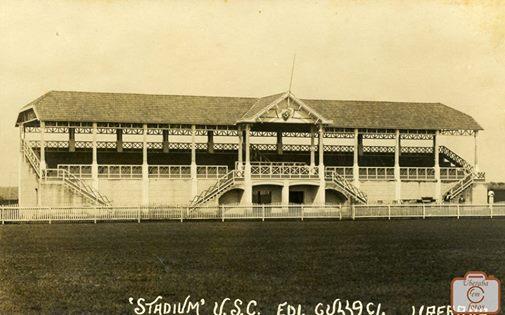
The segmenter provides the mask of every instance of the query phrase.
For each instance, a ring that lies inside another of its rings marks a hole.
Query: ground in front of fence
[[[317,302],[331,303],[335,298],[377,302],[391,314],[411,314],[410,305],[445,305],[449,303],[449,285],[452,277],[459,276],[470,270],[482,270],[495,275],[505,282],[505,220],[473,219],[432,219],[426,220],[361,221],[253,222],[190,222],[183,224],[177,222],[96,224],[9,224],[0,227],[0,313],[21,312],[59,312],[86,311],[106,313],[117,312],[132,312],[128,297],[143,297],[151,301],[161,294],[166,301],[183,301],[187,294],[196,299],[205,298],[207,303],[228,297],[258,300],[263,314],[274,314],[278,304],[285,301],[304,304],[306,314],[313,314],[312,309]],[[213,311],[208,304],[204,315]]]

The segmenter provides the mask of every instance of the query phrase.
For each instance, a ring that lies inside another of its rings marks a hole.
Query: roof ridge
[[[299,98],[303,101],[325,101],[346,102],[352,102],[357,103],[361,102],[372,103],[378,103],[409,104],[439,104],[448,106],[440,102],[417,102],[397,101],[377,100],[360,100],[340,99],[323,99],[303,98]]]
[[[111,92],[91,91],[87,91],[65,90],[51,90],[42,96],[52,93],[68,93],[91,94],[114,95],[127,95],[150,96],[165,96],[188,97],[198,97],[221,98],[225,98],[230,99],[234,98],[251,99],[259,99],[258,97],[246,96],[231,96],[209,95],[199,95],[177,94],[157,94],[143,93],[121,92]]]

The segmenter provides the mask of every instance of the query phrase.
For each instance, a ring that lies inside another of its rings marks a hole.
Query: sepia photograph
[[[237,0],[1,0],[0,13],[0,314],[376,315],[415,315],[502,314],[504,298],[505,266],[505,1],[431,0],[247,1]]]

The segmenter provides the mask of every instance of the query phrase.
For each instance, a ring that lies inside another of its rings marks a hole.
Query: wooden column
[[[314,126],[311,127],[310,136],[310,166],[311,170],[314,170],[315,166],[315,135],[316,131]]]
[[[196,156],[196,125],[192,125],[191,128],[191,164],[190,168],[191,172],[191,199],[193,199],[198,193],[197,171]]]
[[[276,146],[278,156],[283,154],[283,136],[281,131],[279,131],[276,133],[277,139]]]
[[[75,128],[71,127],[68,128],[69,132],[69,139],[68,146],[69,152],[75,152]]]
[[[435,195],[434,199],[439,203],[443,202],[442,201],[441,184],[440,162],[439,159],[440,152],[439,137],[440,133],[437,129],[433,138],[434,167],[435,177],[436,182],[435,183]]]
[[[251,174],[250,151],[250,125],[245,125],[245,157],[244,180],[244,192],[242,197],[243,199],[243,204],[248,205],[252,205],[252,185]]]
[[[324,129],[323,125],[320,125],[319,128],[318,142],[319,146],[319,164],[318,168],[319,174],[319,185],[316,197],[315,203],[321,205],[321,206],[325,205],[325,199],[326,183],[325,178],[324,155]]]
[[[241,127],[238,127],[238,170],[241,172],[243,169],[243,131]]]
[[[354,138],[353,159],[353,179],[354,185],[358,186],[360,182],[359,181],[359,131],[356,127],[356,129],[354,129]]]
[[[163,129],[162,132],[163,141],[162,144],[163,149],[163,153],[168,153],[169,151],[169,130],[167,129]]]
[[[46,132],[45,123],[46,122],[42,121],[40,123],[40,168],[41,174],[47,167],[46,163],[45,150],[46,143],[45,140],[45,134]]]
[[[119,152],[123,152],[123,129],[119,128],[117,128],[116,131],[116,151]]]
[[[208,130],[207,133],[207,139],[208,153],[214,153],[214,134],[212,130]]]
[[[400,165],[400,157],[401,147],[400,130],[397,129],[395,132],[395,142],[394,163],[395,185],[395,200],[399,203],[401,200],[401,186]]]
[[[97,152],[97,124],[95,121],[92,125],[92,168],[91,166],[92,174],[92,187],[96,189],[98,189],[98,173]]]
[[[143,131],[142,136],[143,134],[142,149],[143,160],[142,167],[142,202],[143,206],[148,206],[149,204],[149,178],[148,155],[148,141],[147,143],[148,129],[147,124],[143,124]]]
[[[475,172],[479,172],[478,155],[478,132],[476,129],[474,132],[474,168]]]

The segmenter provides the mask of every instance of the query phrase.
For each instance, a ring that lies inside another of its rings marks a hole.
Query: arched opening
[[[326,189],[325,194],[325,198],[326,204],[333,205],[340,204],[340,205],[345,203],[349,200],[348,199],[343,193],[334,189]]]
[[[243,189],[239,188],[235,188],[228,191],[223,194],[219,197],[218,204],[221,205],[235,205],[240,203],[244,192]]]

